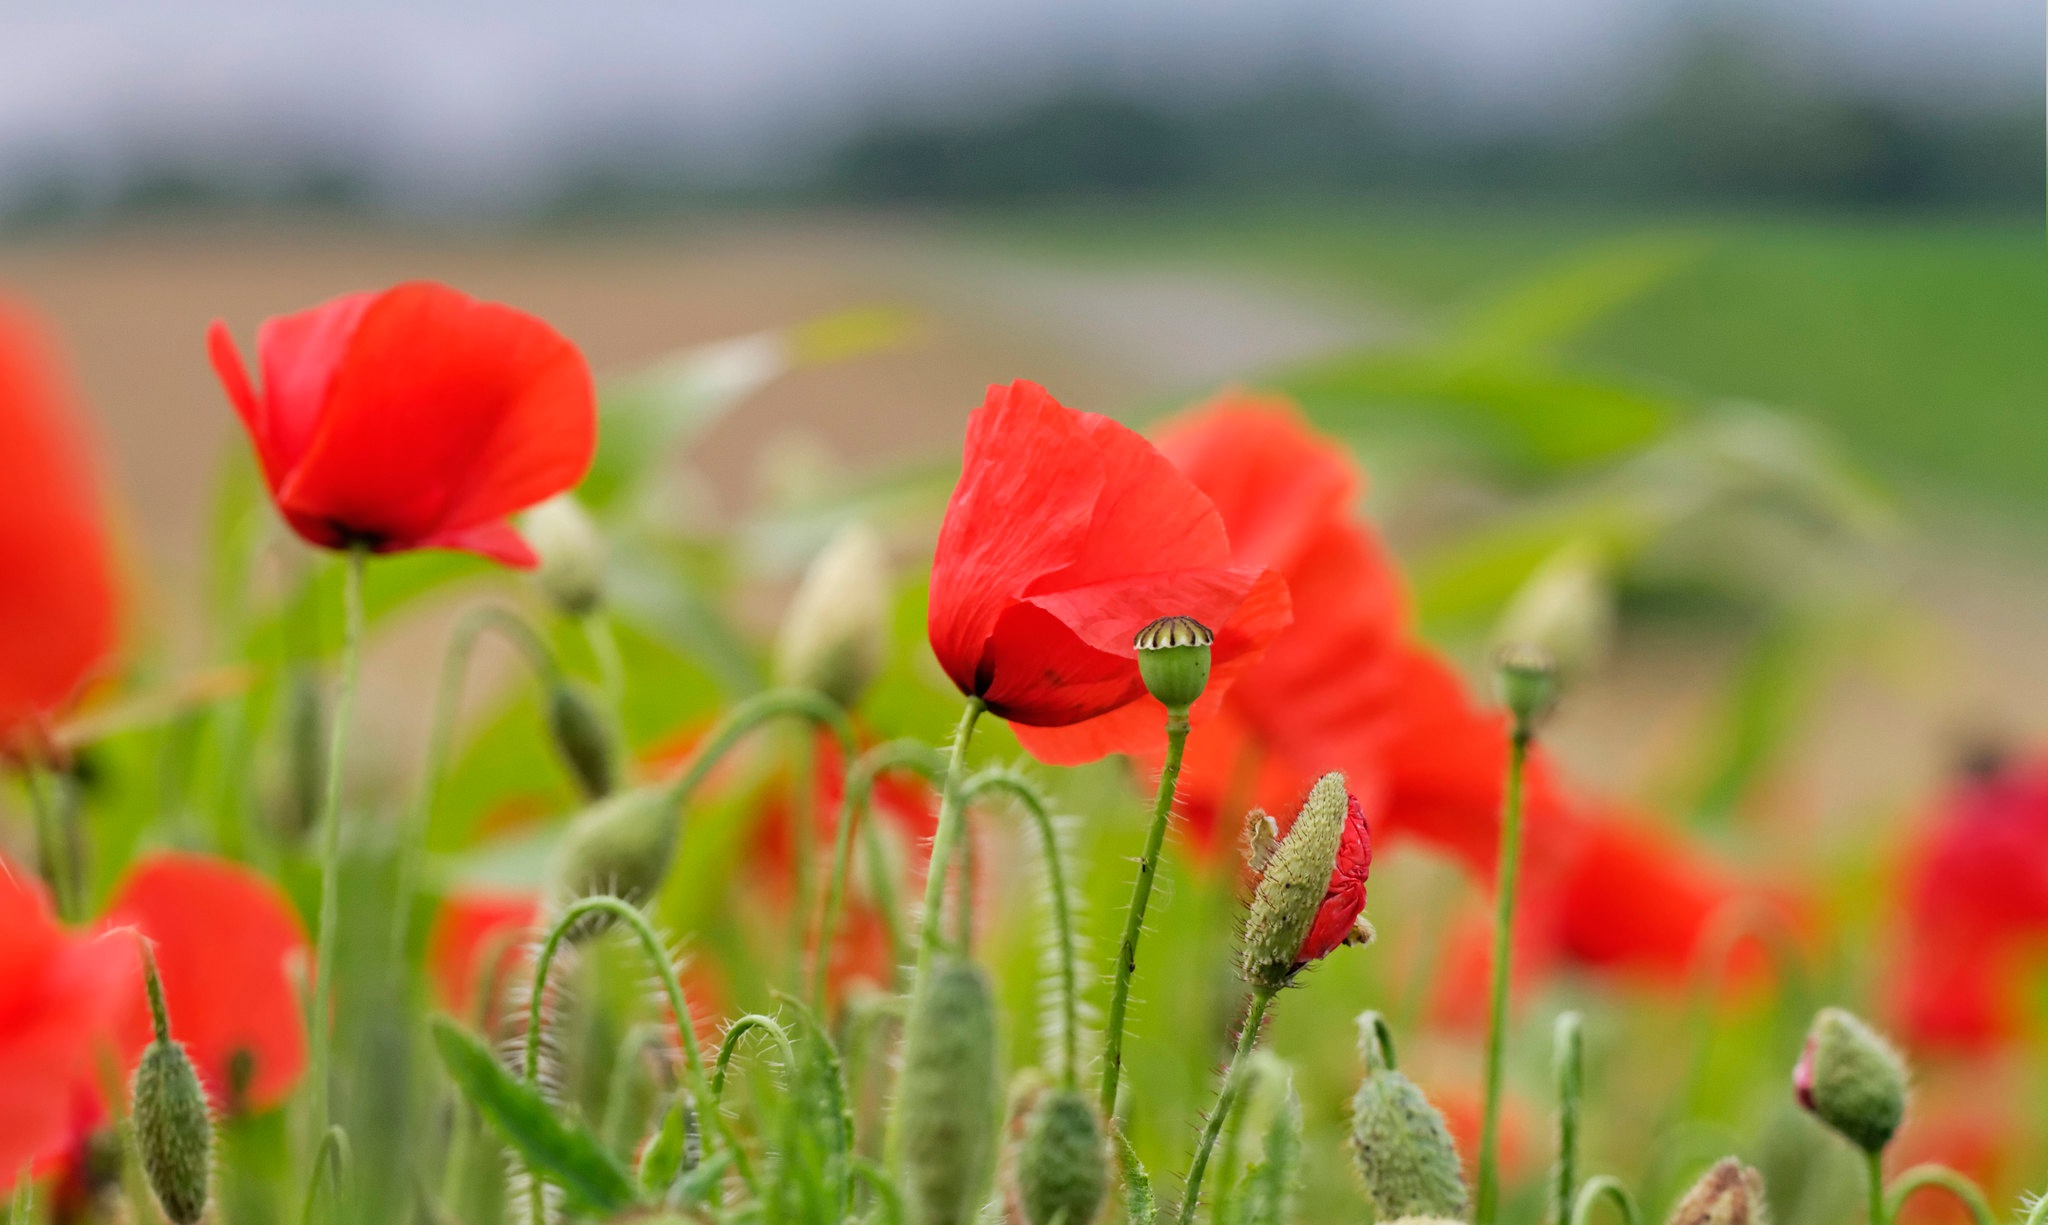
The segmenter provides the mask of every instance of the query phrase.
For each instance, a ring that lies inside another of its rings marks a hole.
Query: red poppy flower
[[[1303,965],[1321,958],[1343,944],[1354,933],[1356,922],[1366,905],[1367,883],[1372,860],[1371,840],[1363,807],[1355,794],[1347,794],[1347,810],[1336,862],[1322,902],[1297,957],[1297,965]]]
[[[1288,622],[1285,582],[1262,567],[1233,564],[1225,526],[1209,499],[1143,438],[1107,418],[1066,409],[1036,384],[1021,381],[991,390],[968,424],[963,472],[946,512],[932,571],[928,631],[938,661],[963,693],[981,698],[995,715],[1030,728],[1058,728],[1133,706],[1146,711],[1156,737],[1164,712],[1144,691],[1132,640],[1138,629],[1164,615],[1189,615],[1215,632],[1209,707],[1246,661]],[[1033,752],[1067,762],[1079,760],[1062,741],[1020,733]]]
[[[416,281],[378,293],[351,293],[309,310],[267,320],[257,335],[263,390],[253,389],[225,324],[215,321],[207,337],[214,367],[251,437],[274,501],[295,532],[314,545],[330,548],[366,545],[379,553],[438,547],[473,552],[514,566],[531,567],[537,558],[507,517],[574,486],[590,464],[595,444],[594,392],[580,352],[541,319],[505,306],[476,300],[443,285]]]
[[[0,302],[0,752],[26,750],[48,720],[108,661],[116,642],[116,607],[113,569],[88,447],[80,433],[75,399],[37,326],[19,309]]]
[[[530,891],[458,890],[446,896],[429,930],[426,959],[436,991],[444,1007],[463,1017],[475,1016],[483,1002],[478,995],[493,978],[500,978],[525,960],[525,947],[534,936],[540,913],[538,896]],[[490,1013],[495,1014],[502,999],[490,1000]]]
[[[173,1036],[184,1045],[217,1108],[262,1111],[283,1102],[304,1070],[306,1043],[299,989],[311,959],[302,924],[286,897],[274,884],[244,865],[197,854],[165,852],[139,861],[120,885],[105,918],[106,925],[131,927],[153,942]],[[129,1010],[123,1032],[126,1048],[134,1058],[153,1036],[147,1006],[138,997]]]
[[[4,1086],[5,1109],[0,1109],[0,1192],[10,1188],[22,1171],[62,1155],[74,1137],[81,1106],[91,1103],[98,1049],[111,1040],[121,1012],[140,995],[133,943],[120,937],[82,938],[61,930],[32,876],[0,857],[0,1086]]]

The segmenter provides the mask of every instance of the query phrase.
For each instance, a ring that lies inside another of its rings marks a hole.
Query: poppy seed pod
[[[1895,1133],[1904,1115],[1908,1073],[1902,1057],[1866,1023],[1843,1009],[1828,1006],[1817,1013],[1794,1072],[1794,1087],[1801,1105],[1833,1129],[1869,1153],[1880,1153]]]
[[[559,611],[571,617],[587,616],[603,606],[608,548],[600,528],[582,504],[571,494],[563,493],[539,504],[522,516],[521,525],[530,546],[539,559],[536,578],[544,594]]]
[[[1272,850],[1252,900],[1246,923],[1242,969],[1246,981],[1263,990],[1277,990],[1289,984],[1301,965],[1303,945],[1316,920],[1338,862],[1350,802],[1342,774],[1332,772],[1317,782],[1285,837]]]
[[[548,695],[546,716],[550,734],[563,761],[569,768],[586,799],[597,800],[609,795],[616,788],[618,755],[615,738],[607,720],[587,694],[571,681],[564,679],[553,684]]]
[[[1758,1172],[1732,1156],[1719,1161],[1682,1196],[1667,1219],[1667,1225],[1769,1225],[1770,1219],[1763,1180]]]
[[[1109,1184],[1108,1154],[1105,1136],[1092,1103],[1073,1089],[1056,1089],[1041,1094],[1025,1119],[1023,1139],[1017,1155],[1017,1184],[1025,1218],[1029,1225],[1090,1225],[1102,1203]]]
[[[918,986],[906,1023],[898,1095],[905,1209],[908,1225],[970,1225],[976,1218],[986,1196],[993,1168],[1001,1107],[998,1065],[996,1007],[992,988],[984,972],[970,961],[944,956],[934,962],[926,980]]]
[[[1134,636],[1140,675],[1148,692],[1170,710],[1184,710],[1200,698],[1207,686],[1211,668],[1214,633],[1189,616],[1165,616],[1146,625]]]
[[[677,843],[679,818],[665,788],[641,787],[613,794],[593,804],[572,819],[555,855],[549,896],[559,905],[606,892],[635,905],[643,904],[658,890],[668,870]]]
[[[205,1097],[196,1071],[182,1045],[171,1039],[160,979],[153,958],[145,944],[142,961],[156,1035],[135,1070],[132,1086],[132,1125],[136,1146],[149,1184],[167,1219],[177,1225],[195,1225],[207,1206],[213,1129]]]
[[[1470,1200],[1462,1176],[1458,1153],[1442,1115],[1406,1075],[1388,1065],[1379,1044],[1368,1035],[1360,1042],[1368,1070],[1352,1102],[1351,1143],[1354,1161],[1379,1220],[1399,1218],[1437,1218],[1463,1220]]]
[[[887,661],[890,608],[887,553],[881,539],[866,524],[852,523],[843,528],[812,562],[786,613],[777,643],[776,672],[781,683],[819,690],[847,709],[856,707]]]
[[[1558,689],[1556,665],[1548,652],[1530,643],[1514,643],[1502,648],[1497,657],[1497,684],[1501,702],[1514,718],[1514,735],[1525,741],[1532,736],[1536,726],[1555,704]]]

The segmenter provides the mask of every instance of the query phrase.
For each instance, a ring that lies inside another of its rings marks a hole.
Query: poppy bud
[[[608,548],[599,526],[575,497],[565,493],[538,504],[524,516],[522,524],[528,542],[540,560],[536,577],[545,595],[564,614],[578,618],[592,613],[603,604]]]
[[[1209,678],[1214,637],[1209,629],[1191,617],[1171,616],[1158,619],[1139,630],[1134,639],[1141,678],[1148,692],[1170,710],[1185,710],[1203,694]]]
[[[638,906],[653,896],[666,876],[676,846],[679,818],[665,788],[643,787],[615,793],[590,805],[572,819],[555,854],[549,896],[561,905],[600,893],[609,893]]]
[[[1903,1118],[1907,1088],[1907,1069],[1901,1056],[1877,1033],[1857,1017],[1840,1008],[1828,1007],[1817,1014],[1793,1074],[1799,1104],[1846,1138],[1873,1155],[1884,1150]]]
[[[1317,782],[1285,837],[1270,852],[1250,906],[1246,924],[1242,968],[1245,979],[1260,989],[1277,990],[1289,984],[1303,963],[1301,955],[1336,870],[1350,803],[1342,774],[1332,772]]]
[[[171,1039],[161,984],[152,953],[143,946],[144,973],[156,1035],[144,1052],[133,1077],[131,1126],[147,1180],[166,1218],[175,1225],[195,1225],[203,1213],[208,1199],[212,1129],[205,1096],[195,1069],[181,1044]]]
[[[1536,726],[1555,704],[1558,689],[1556,667],[1548,651],[1528,643],[1514,643],[1502,648],[1497,657],[1497,683],[1501,701],[1514,718],[1514,735],[1526,742],[1532,735]]]
[[[997,1052],[996,1008],[990,981],[976,964],[959,958],[940,957],[914,995],[905,1028],[898,1106],[904,1177],[903,1191],[908,1225],[967,1225],[975,1220],[985,1198],[993,1166],[1001,1104]]]
[[[1354,1160],[1378,1220],[1403,1218],[1463,1220],[1468,1206],[1468,1193],[1463,1181],[1458,1153],[1443,1117],[1409,1078],[1388,1064],[1388,1057],[1370,1025],[1362,1029],[1360,1047],[1368,1070],[1352,1102],[1351,1142]]]
[[[1055,1089],[1042,1093],[1024,1120],[1024,1133],[1017,1157],[1017,1184],[1025,1220],[1031,1225],[1090,1225],[1104,1198],[1109,1182],[1108,1155],[1104,1133],[1092,1103],[1073,1089]]]
[[[616,786],[618,750],[609,723],[586,693],[565,678],[551,685],[547,701],[547,723],[558,752],[587,799],[596,800],[609,795]]]
[[[1763,1181],[1759,1173],[1732,1156],[1719,1161],[1682,1196],[1667,1219],[1667,1225],[1769,1225],[1770,1219]]]
[[[878,536],[864,524],[852,523],[843,528],[812,562],[785,615],[777,645],[776,672],[781,683],[819,690],[849,710],[857,705],[886,662],[889,640],[890,599],[886,550]]]
[[[1573,678],[1594,669],[1606,653],[1614,631],[1613,597],[1601,549],[1591,541],[1583,538],[1571,541],[1547,558],[1524,582],[1501,615],[1494,638],[1500,644],[1527,643],[1539,647],[1554,660],[1561,674]]]

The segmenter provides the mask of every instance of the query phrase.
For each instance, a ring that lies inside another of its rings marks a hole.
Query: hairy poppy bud
[[[1214,637],[1209,629],[1191,617],[1169,616],[1153,621],[1138,631],[1134,639],[1141,678],[1148,692],[1171,710],[1186,710],[1204,693],[1209,678]]]
[[[530,544],[539,559],[537,579],[548,599],[564,614],[579,617],[590,614],[603,604],[608,549],[600,528],[575,496],[565,493],[538,504],[523,517],[522,525]]]
[[[782,683],[816,689],[848,709],[855,707],[886,663],[890,609],[886,550],[880,538],[864,524],[852,523],[841,530],[811,564],[785,615],[777,645],[776,674]]]
[[[1769,1225],[1770,1219],[1763,1180],[1758,1172],[1732,1156],[1719,1161],[1680,1198],[1667,1219],[1667,1225]]]
[[[1041,1093],[1024,1120],[1024,1131],[1016,1162],[1017,1185],[1025,1220],[1031,1225],[1090,1225],[1106,1195],[1109,1179],[1107,1141],[1091,1101],[1073,1089],[1055,1089]]]
[[[1843,1009],[1828,1006],[1817,1013],[1794,1072],[1794,1084],[1800,1105],[1846,1138],[1873,1155],[1884,1150],[1903,1119],[1907,1089],[1907,1069],[1901,1056],[1867,1024]]]
[[[560,905],[600,893],[610,893],[638,906],[652,897],[667,874],[677,841],[679,817],[664,787],[641,787],[615,793],[587,807],[572,819],[554,856],[550,897]]]
[[[995,1001],[987,975],[973,962],[943,956],[933,963],[926,980],[918,985],[906,1023],[898,1096],[907,1225],[968,1225],[977,1218],[991,1178],[1001,1109]]]
[[[1369,927],[1361,927],[1365,877],[1371,859],[1362,810],[1346,791],[1343,774],[1332,772],[1318,781],[1284,838],[1275,846],[1256,847],[1267,858],[1246,921],[1242,971],[1248,982],[1267,991],[1286,986],[1302,967],[1342,943],[1368,938]]]
[[[1555,663],[1545,649],[1526,643],[1515,643],[1502,648],[1497,657],[1497,681],[1501,701],[1514,718],[1514,735],[1525,741],[1532,735],[1536,726],[1555,704],[1558,689]]]
[[[203,1213],[208,1199],[213,1129],[204,1093],[195,1070],[182,1045],[172,1040],[155,959],[146,945],[142,949],[145,978],[156,1036],[144,1052],[133,1077],[131,1126],[147,1180],[167,1219],[175,1225],[195,1225]]]
[[[615,738],[607,720],[587,694],[565,677],[551,685],[547,700],[547,723],[558,752],[588,800],[602,799],[614,790],[617,780],[617,750]]]
[[[1465,1218],[1469,1196],[1462,1177],[1458,1153],[1443,1117],[1408,1077],[1393,1067],[1372,1026],[1362,1030],[1360,1046],[1368,1070],[1352,1102],[1351,1144],[1355,1163],[1378,1220],[1386,1221],[1398,1218]]]

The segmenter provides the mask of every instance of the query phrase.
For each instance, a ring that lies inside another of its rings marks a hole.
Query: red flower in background
[[[993,714],[1028,728],[1055,728],[1133,707],[1158,736],[1164,712],[1144,691],[1131,641],[1137,630],[1163,615],[1189,615],[1214,631],[1212,697],[1288,620],[1288,596],[1280,577],[1255,565],[1234,564],[1224,524],[1208,498],[1142,437],[1105,417],[1066,409],[1036,384],[1021,381],[991,390],[968,424],[963,471],[942,525],[932,572],[927,631],[938,660],[961,692],[983,699]],[[1072,762],[1061,741],[1021,734],[1041,757]]]
[[[445,898],[429,930],[425,960],[442,1007],[464,1017],[496,1015],[503,1003],[503,978],[527,961],[527,945],[537,936],[540,908],[537,894],[531,891],[503,890],[456,890]],[[500,988],[488,1002],[479,994],[497,979]]]
[[[254,444],[273,499],[292,528],[310,544],[335,549],[363,543],[379,553],[426,548],[464,550],[523,568],[536,564],[533,552],[506,519],[574,485],[592,462],[596,432],[593,384],[580,352],[544,321],[509,307],[478,301],[440,284],[414,281],[379,293],[352,293],[308,310],[267,320],[257,334],[262,392],[252,387],[226,326],[217,320],[207,333],[211,359]]]
[[[1907,854],[1903,972],[1896,976],[1894,1004],[1904,1036],[1918,1046],[1984,1051],[2011,1038],[2020,1026],[2020,985],[2027,965],[2040,963],[2048,947],[2048,758],[1994,767],[1958,784],[1938,805],[1934,820]]]
[[[0,302],[0,752],[27,750],[45,725],[108,660],[116,641],[116,593],[110,552],[89,451],[80,431],[76,401],[39,329],[21,309]]]
[[[93,1107],[97,1053],[111,1040],[119,1015],[140,995],[133,942],[120,936],[76,937],[60,929],[38,884],[26,873],[0,857],[0,1086],[4,1086],[5,1109],[0,1109],[0,1192],[10,1188],[24,1170],[63,1155],[77,1133],[79,1117]]]
[[[251,868],[230,861],[190,853],[164,853],[141,859],[122,881],[107,912],[105,925],[132,927],[153,943],[174,1038],[184,1044],[217,1108],[260,1112],[284,1102],[304,1070],[307,1044],[298,982],[310,968],[311,954],[301,922],[281,890]],[[137,996],[126,1013],[123,1048],[132,1063],[153,1036],[146,1004]]]
[[[1297,965],[1304,965],[1325,956],[1344,943],[1354,932],[1357,919],[1364,909],[1367,898],[1367,883],[1372,860],[1371,839],[1363,807],[1355,794],[1347,794],[1347,810],[1336,862],[1323,899],[1297,958]]]

